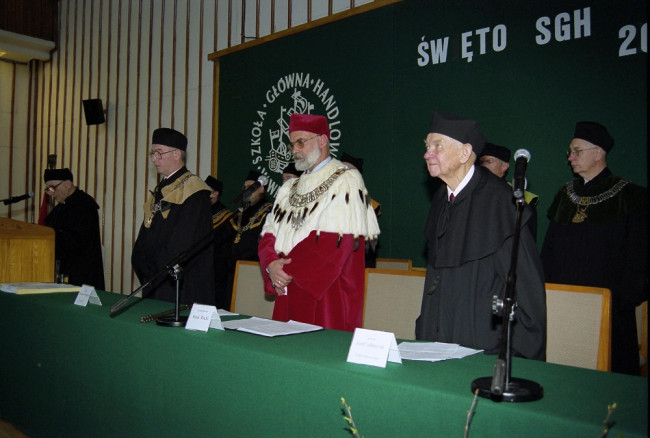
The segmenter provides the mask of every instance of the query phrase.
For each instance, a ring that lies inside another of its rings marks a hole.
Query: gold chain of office
[[[156,204],[155,199],[155,193],[159,191],[158,187],[152,192],[152,198],[150,202],[150,213],[146,220],[147,227],[150,226],[156,213],[162,210],[163,197]],[[173,183],[173,185],[170,191],[171,192],[182,186],[186,182],[193,176],[189,173]]]
[[[628,180],[622,179],[608,190],[598,195],[585,197],[580,196],[575,192],[574,183],[572,180],[566,186],[566,193],[571,201],[578,206],[575,214],[572,219],[572,223],[582,223],[587,217],[587,213],[586,211],[589,206],[601,203],[611,198],[620,192],[624,186],[628,184]]]
[[[266,213],[270,206],[270,203],[261,208],[252,216],[247,224],[243,228],[241,224],[242,223],[243,209],[240,209],[237,214],[237,233],[234,242],[236,244],[240,242],[242,233],[249,230],[254,224],[261,225],[260,217]]]
[[[296,193],[297,189],[298,180],[296,180],[290,190],[289,203],[292,207],[302,207],[316,200],[330,188],[336,180],[340,176],[346,171],[350,169],[347,168],[339,168],[316,188],[304,194],[300,194]]]

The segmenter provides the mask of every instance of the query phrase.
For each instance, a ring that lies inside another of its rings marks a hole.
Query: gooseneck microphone
[[[517,201],[524,201],[524,193],[526,186],[526,170],[528,162],[530,161],[531,155],[529,151],[525,149],[519,149],[514,153],[515,163],[515,169],[513,181],[513,195]]]
[[[29,192],[29,193],[19,196],[11,197],[3,200],[4,205],[7,205],[15,203],[34,197],[34,192]]]
[[[260,175],[257,180],[251,185],[240,193],[231,203],[232,206],[243,204],[249,202],[252,194],[262,186],[266,186],[268,182],[268,177],[264,175]]]

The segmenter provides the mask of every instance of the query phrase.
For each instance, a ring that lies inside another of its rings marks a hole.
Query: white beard
[[[304,171],[309,169],[315,165],[320,157],[320,149],[316,148],[309,152],[306,156],[302,154],[298,154],[294,155],[295,168],[299,171]],[[297,155],[303,159],[299,161],[296,159]]]

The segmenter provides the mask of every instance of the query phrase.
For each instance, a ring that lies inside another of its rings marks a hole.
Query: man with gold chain
[[[215,266],[217,307],[228,310],[230,309],[235,270],[237,260],[258,261],[257,249],[260,233],[266,217],[272,206],[266,199],[265,185],[260,185],[235,212],[230,214],[215,227]],[[261,173],[255,170],[251,170],[246,177],[242,189],[245,191],[255,183],[260,177]]]
[[[265,290],[267,294],[276,295],[273,319],[282,321],[295,320],[334,329],[351,331],[361,326],[365,276],[364,265],[365,255],[364,246],[366,240],[375,241],[379,234],[379,227],[361,174],[330,156],[329,136],[330,132],[328,121],[324,116],[305,114],[291,114],[289,126],[289,137],[296,168],[304,173],[299,177],[286,181],[278,192],[275,203],[265,222],[259,245],[260,264],[265,273]]]
[[[141,283],[146,283],[184,252],[187,257],[182,263],[180,301],[184,304],[198,303],[211,305],[215,304],[213,265],[212,231],[210,200],[210,188],[197,176],[188,171],[185,165],[186,160],[187,138],[181,132],[168,128],[160,128],[153,131],[150,159],[162,179],[144,204],[144,219],[133,249],[131,260],[134,271]],[[173,277],[168,274],[161,276],[144,292],[145,296],[150,296],[157,299],[174,302],[176,295],[176,283]]]
[[[606,158],[614,144],[614,140],[605,127],[595,122],[578,122],[567,155],[572,171],[580,177],[565,184],[556,195],[548,213],[550,222],[544,242],[541,255],[547,282],[609,288],[612,293],[612,371],[633,374],[639,374],[639,357],[634,308],[648,298],[647,258],[648,245],[647,232],[647,189],[613,174],[607,166]]]

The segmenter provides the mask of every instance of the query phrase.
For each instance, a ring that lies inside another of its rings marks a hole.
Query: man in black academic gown
[[[425,230],[428,246],[428,263],[421,312],[416,322],[416,338],[422,340],[455,343],[472,348],[483,349],[489,353],[498,353],[502,318],[492,315],[492,296],[502,297],[510,265],[516,212],[511,188],[485,168],[474,165],[484,145],[485,141],[475,121],[436,112],[426,138],[426,152],[424,156],[430,175],[441,179],[445,184],[434,194]],[[526,224],[531,214],[527,206],[523,214],[517,267],[516,300],[518,305],[512,327],[512,354],[544,361],[546,342],[546,300],[541,265],[532,235]]]
[[[44,180],[46,188],[46,193],[54,198],[57,204],[45,219],[45,224],[55,230],[55,258],[59,265],[59,272],[70,284],[79,285],[87,284],[101,290],[105,288],[98,212],[99,206],[91,196],[76,187],[73,182],[73,176],[70,170],[66,169],[46,169],[44,173]]]
[[[480,165],[486,168],[498,177],[505,181],[509,168],[509,164],[511,155],[511,151],[506,147],[487,142],[479,158]],[[524,193],[524,198],[527,205],[530,206],[532,214],[528,222],[529,227],[535,240],[537,240],[537,213],[536,208],[539,198],[537,195],[525,190]]]
[[[558,192],[548,212],[550,222],[542,249],[542,257],[546,282],[608,288],[612,294],[612,371],[630,374],[639,374],[639,356],[635,314],[635,307],[648,299],[648,280],[647,273],[648,253],[647,189],[615,175],[607,167],[606,157],[615,142],[604,126],[594,122],[578,122],[568,152],[568,159],[573,172],[580,177],[565,184]]]
[[[133,268],[141,284],[149,281],[182,253],[186,254],[185,260],[180,263],[182,269],[180,302],[186,304],[197,303],[215,305],[214,292],[213,254],[211,229],[210,189],[204,182],[185,168],[187,139],[182,133],[169,128],[160,128],[153,131],[152,141],[151,160],[162,179],[144,204],[144,219],[134,246],[131,260]],[[174,302],[176,294],[175,281],[171,275],[163,274],[144,292],[144,295],[166,301]]]
[[[216,268],[217,279],[216,290],[218,308],[230,310],[233,283],[237,260],[259,261],[257,249],[260,235],[266,216],[273,206],[266,200],[264,184],[259,186],[242,205],[237,206],[237,211],[215,229],[215,255],[216,259],[215,264],[222,266]],[[258,171],[250,170],[244,182],[243,191],[247,189],[256,182],[261,175]]]
[[[221,201],[221,195],[223,191],[223,182],[210,175],[205,179],[205,183],[211,188],[210,198],[212,221],[212,225],[215,229],[228,218],[232,213]]]

